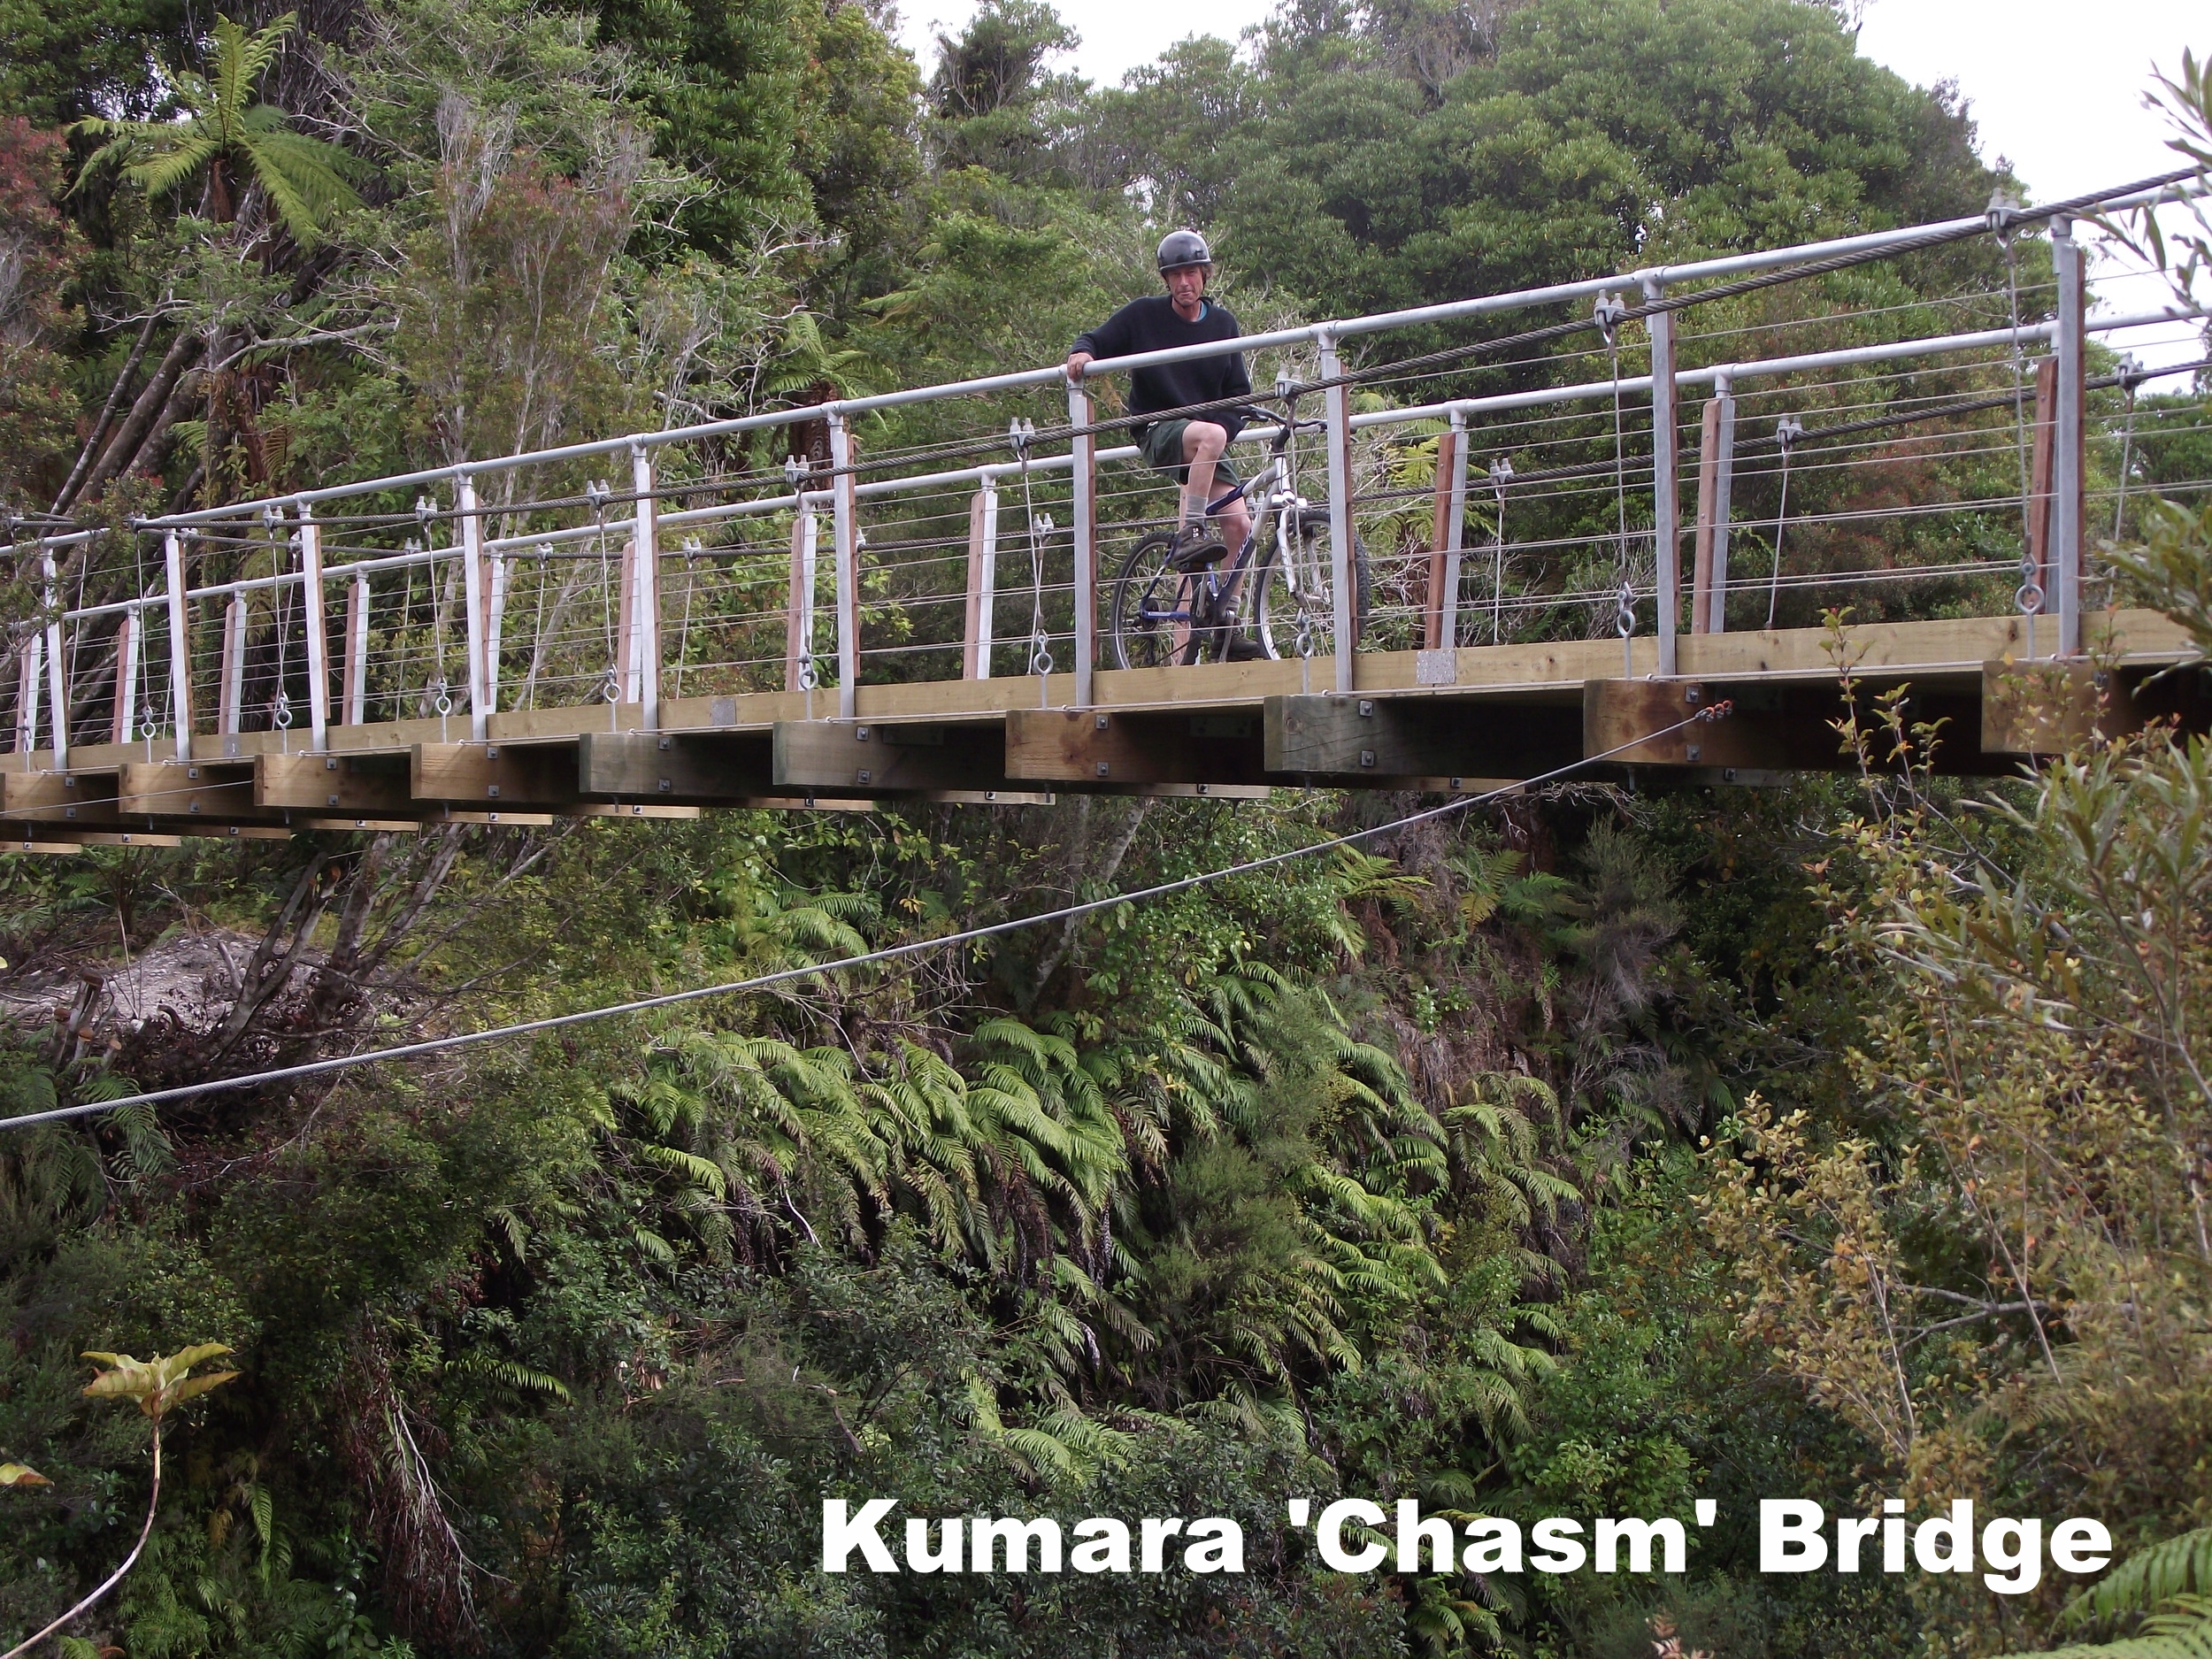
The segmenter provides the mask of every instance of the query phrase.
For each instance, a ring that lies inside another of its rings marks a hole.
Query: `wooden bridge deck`
[[[251,838],[463,823],[546,823],[557,816],[687,817],[714,806],[858,807],[896,798],[1021,805],[1077,791],[1248,797],[1280,786],[1466,791],[1529,779],[1603,754],[1588,776],[1737,785],[1840,764],[1831,722],[1841,706],[1834,639],[1814,629],[1685,636],[1674,679],[1658,678],[1654,641],[1634,640],[1628,678],[1617,639],[1358,655],[1352,694],[1336,694],[1330,658],[1096,673],[1092,706],[1067,707],[1068,676],[860,686],[855,718],[835,719],[835,690],[664,701],[657,731],[642,730],[635,703],[494,713],[488,741],[468,741],[466,716],[332,727],[319,753],[298,729],[194,736],[182,760],[173,737],[74,748],[60,771],[50,749],[8,757],[0,776],[11,852],[71,852],[88,845],[170,845],[187,834]],[[2130,687],[2190,652],[2179,628],[2159,614],[2134,610],[2087,618],[2088,657],[2032,668],[2056,693],[2025,712],[2020,682],[2030,642],[2020,617],[1862,625],[1844,631],[1845,655],[1864,685],[1911,685],[1917,716],[1947,721],[1947,770],[1996,772],[2093,723],[2112,730],[2138,718]],[[1687,716],[1726,698],[1727,719],[1671,731]]]

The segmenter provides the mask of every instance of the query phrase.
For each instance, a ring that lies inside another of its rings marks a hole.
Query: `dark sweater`
[[[1138,298],[1118,310],[1104,323],[1077,338],[1072,348],[1102,360],[1240,337],[1241,329],[1233,313],[1208,300],[1197,323],[1185,323],[1165,294]],[[1252,388],[1240,351],[1138,369],[1129,374],[1128,413],[1138,416],[1229,398],[1249,397]],[[1221,424],[1233,441],[1245,422],[1238,411],[1225,409],[1194,417]],[[1134,428],[1140,442],[1152,422]]]

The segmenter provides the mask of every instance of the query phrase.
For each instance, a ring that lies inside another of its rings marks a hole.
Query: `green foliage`
[[[153,197],[169,196],[205,170],[211,218],[228,221],[240,211],[227,169],[242,168],[265,196],[276,217],[295,241],[308,248],[320,239],[326,220],[360,201],[346,175],[360,172],[359,164],[338,147],[290,130],[287,111],[254,99],[254,91],[296,24],[290,12],[250,35],[242,25],[218,15],[206,74],[172,71],[172,99],[181,119],[154,121],[84,118],[73,129],[83,135],[107,141],[88,161],[79,186],[94,170],[111,165]]]

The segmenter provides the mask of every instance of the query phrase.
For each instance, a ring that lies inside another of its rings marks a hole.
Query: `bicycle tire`
[[[1254,612],[1255,634],[1267,657],[1279,660],[1296,657],[1297,623],[1302,613],[1307,618],[1316,656],[1333,654],[1324,648],[1335,626],[1332,559],[1329,547],[1330,515],[1325,507],[1310,507],[1298,514],[1294,524],[1278,530],[1256,572],[1257,594]],[[1353,537],[1354,598],[1353,645],[1356,649],[1371,607],[1373,575],[1363,541],[1356,531]]]
[[[1194,653],[1202,646],[1203,631],[1192,626],[1192,611],[1199,589],[1194,575],[1177,569],[1170,557],[1175,539],[1170,533],[1157,532],[1141,539],[1125,557],[1111,589],[1109,633],[1114,665],[1123,669],[1174,665],[1183,660],[1195,660]]]

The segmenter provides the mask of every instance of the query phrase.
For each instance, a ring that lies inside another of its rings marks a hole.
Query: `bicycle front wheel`
[[[1255,618],[1259,643],[1270,658],[1334,655],[1335,593],[1328,511],[1322,508],[1310,508],[1286,520],[1274,538],[1257,576],[1258,588]],[[1371,601],[1371,574],[1363,542],[1355,532],[1351,561],[1354,573],[1353,649],[1363,629]]]
[[[1130,550],[1112,587],[1110,630],[1114,665],[1125,669],[1174,665],[1187,659],[1193,648],[1193,612],[1198,598],[1194,577],[1177,568],[1170,557],[1174,538],[1164,531],[1144,537]]]

